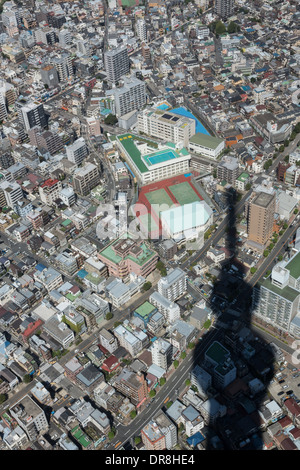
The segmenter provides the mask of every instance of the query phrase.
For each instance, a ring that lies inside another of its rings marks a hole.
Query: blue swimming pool
[[[202,133],[207,135],[211,135],[210,134],[207,130],[201,123],[200,121],[196,119],[192,113],[185,108],[184,107],[180,107],[171,110],[172,113],[187,117],[194,119],[196,122],[196,133]]]

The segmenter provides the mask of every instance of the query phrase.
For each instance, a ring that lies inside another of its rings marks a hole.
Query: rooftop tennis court
[[[190,182],[186,181],[168,187],[169,190],[174,196],[180,205],[188,204],[197,201],[201,201],[201,199],[197,194],[189,183]]]

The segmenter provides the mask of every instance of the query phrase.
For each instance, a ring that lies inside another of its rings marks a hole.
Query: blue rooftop
[[[210,134],[207,130],[201,123],[199,120],[195,118],[193,114],[184,107],[180,107],[171,110],[172,113],[190,118],[195,120],[196,124],[196,133],[200,133],[208,135],[210,135]]]

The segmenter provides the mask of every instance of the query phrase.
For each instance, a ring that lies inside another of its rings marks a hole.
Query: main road
[[[195,364],[200,357],[211,342],[211,341],[220,339],[222,333],[222,329],[215,329],[208,335],[203,337],[200,346],[197,346],[197,352],[194,356],[194,350],[190,351],[186,357],[168,379],[166,383],[162,387],[157,394],[154,399],[149,405],[139,412],[135,419],[128,425],[117,424],[117,432],[114,438],[111,442],[108,450],[114,449],[117,444],[120,447],[133,437],[140,435],[141,430],[164,405],[167,399],[171,399],[177,395],[176,391],[179,389],[183,390],[184,388],[185,380],[189,378],[189,375]]]

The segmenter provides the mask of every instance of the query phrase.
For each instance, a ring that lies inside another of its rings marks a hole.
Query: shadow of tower
[[[209,304],[214,320],[213,326],[198,343],[194,352],[194,368],[191,376],[193,384],[197,387],[199,395],[204,400],[202,412],[206,424],[200,433],[206,438],[201,445],[207,450],[221,449],[228,450],[262,450],[262,435],[260,429],[260,416],[258,412],[266,401],[269,382],[273,376],[274,364],[274,357],[272,349],[264,339],[253,330],[251,325],[252,307],[252,288],[244,279],[241,265],[239,271],[234,273],[228,273],[229,268],[223,265],[220,274],[214,283]],[[236,224],[236,192],[229,190],[226,194],[227,205],[228,209],[227,218],[228,223],[224,235],[226,251],[231,255],[230,266],[236,257],[238,248],[238,240]],[[254,384],[258,384],[260,388],[254,390]]]

